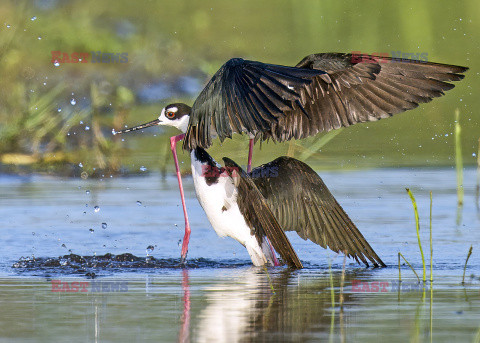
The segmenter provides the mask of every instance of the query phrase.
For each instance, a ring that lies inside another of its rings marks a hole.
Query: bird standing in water
[[[227,157],[223,158],[226,167],[220,166],[203,148],[198,147],[190,150],[192,176],[198,201],[204,210],[213,228],[219,236],[233,238],[245,246],[254,265],[259,266],[267,264],[275,265],[279,264],[268,242],[289,266],[296,268],[303,267],[284,231],[296,231],[303,239],[308,239],[321,246],[354,258],[358,262],[362,261],[367,267],[369,261],[376,267],[385,265],[370,246],[328,189],[316,172],[303,162],[290,157],[280,157],[271,162],[258,167],[247,173],[238,165]],[[166,113],[174,112],[173,116],[160,117],[161,125],[183,128],[182,123],[191,111],[188,107],[175,104],[165,108]]]
[[[448,82],[461,80],[468,68],[459,66],[420,61],[388,58],[360,58],[352,54],[334,53],[321,53],[307,56],[294,67],[269,64],[237,58],[227,61],[210,80],[195,101],[192,107],[179,103],[169,105],[163,109],[157,120],[115,133],[122,133],[157,125],[163,125],[169,120],[175,120],[175,127],[186,133],[171,138],[171,148],[174,157],[185,219],[185,233],[182,248],[182,261],[187,257],[190,229],[176,151],[176,143],[184,139],[183,148],[192,152],[198,147],[205,149],[211,146],[213,139],[217,137],[222,141],[235,133],[246,134],[250,137],[247,173],[251,168],[252,152],[254,141],[271,139],[280,142],[306,137],[362,122],[375,121],[416,107],[421,103],[429,102],[455,86]]]

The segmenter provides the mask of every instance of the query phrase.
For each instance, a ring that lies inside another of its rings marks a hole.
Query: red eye
[[[175,116],[175,112],[167,112],[166,115],[167,118],[171,119]]]

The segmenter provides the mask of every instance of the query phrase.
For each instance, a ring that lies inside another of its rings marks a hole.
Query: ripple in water
[[[102,271],[120,271],[133,272],[138,269],[139,272],[149,269],[179,269],[187,267],[192,269],[201,268],[236,268],[246,266],[252,266],[250,261],[229,260],[215,261],[203,258],[193,259],[187,260],[186,265],[182,265],[179,258],[155,258],[150,256],[147,262],[145,257],[138,257],[132,254],[128,253],[117,255],[108,253],[104,255],[90,256],[82,256],[74,254],[65,255],[57,257],[22,257],[11,267],[22,273],[33,273],[37,274],[37,272],[59,274],[83,274],[87,275],[97,274]]]

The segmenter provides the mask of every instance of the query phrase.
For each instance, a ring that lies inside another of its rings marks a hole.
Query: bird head
[[[181,103],[175,103],[169,105],[162,109],[160,116],[156,119],[150,122],[143,124],[130,128],[119,131],[111,130],[114,135],[142,129],[152,126],[161,125],[174,127],[178,129],[183,133],[186,133],[188,126],[190,115],[191,107],[185,104]]]

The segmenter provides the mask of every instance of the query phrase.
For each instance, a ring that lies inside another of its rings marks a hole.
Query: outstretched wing
[[[325,248],[329,248],[336,252],[342,252],[348,256],[360,260],[368,266],[367,258],[376,266],[386,266],[374,251],[337,201],[330,192],[318,174],[303,162],[289,157],[281,157],[269,163],[254,169],[250,174],[251,178],[267,203],[281,227],[285,230],[295,231],[304,239],[308,239]]]
[[[260,192],[247,174],[233,161],[228,158],[224,157],[225,169],[228,174],[232,178],[237,189],[237,201],[239,209],[244,216],[247,224],[256,234],[261,236],[265,235],[282,258],[289,266],[297,268],[304,268],[287,237],[275,218]]]
[[[361,122],[377,120],[417,107],[419,103],[428,102],[455,86],[447,82],[461,80],[467,68],[458,66],[408,60],[395,61],[390,58],[383,58],[378,61],[361,59],[357,62],[352,54],[326,53],[307,56],[295,67],[268,64],[236,58],[230,60],[221,67],[202,91],[192,107],[188,129],[184,142],[184,148],[192,149],[198,146],[208,149],[216,135],[222,140],[231,137],[233,133],[244,133],[278,141],[303,138],[317,133]]]
[[[273,125],[270,131],[264,133],[263,139],[271,138],[276,141],[285,141],[293,138],[299,139],[314,135],[319,132],[345,127],[361,122],[374,121],[417,107],[421,103],[430,102],[433,98],[443,96],[445,91],[455,88],[449,81],[459,81],[465,77],[460,74],[468,71],[466,67],[412,60],[398,60],[387,57],[375,59],[359,57],[351,54],[331,53],[309,55],[297,64],[297,68],[318,69],[327,72],[314,78],[313,82],[306,86],[308,96],[302,109],[296,103],[293,110],[289,111]]]
[[[222,142],[226,137],[231,138],[233,133],[249,133],[253,135],[268,131],[275,122],[287,111],[293,109],[293,104],[297,103],[302,108],[302,93],[313,77],[325,72],[317,70],[274,65],[234,58],[226,62],[216,73],[202,91],[194,103],[191,110],[188,130],[184,142],[184,148],[192,149],[198,146],[208,148],[212,143],[212,138],[218,136]]]

